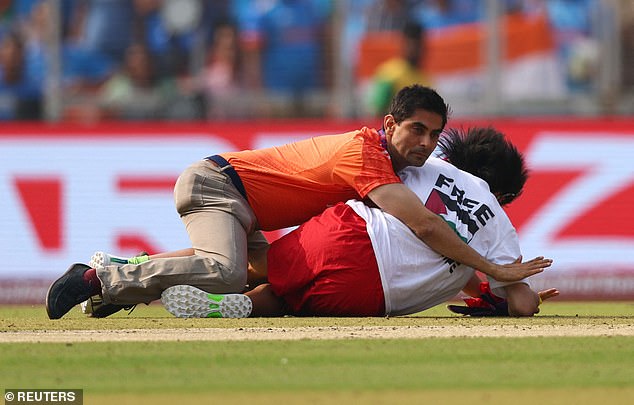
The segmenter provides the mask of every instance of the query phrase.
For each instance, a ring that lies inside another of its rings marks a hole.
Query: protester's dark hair
[[[418,84],[414,84],[403,88],[396,94],[392,100],[390,107],[389,112],[394,118],[397,124],[414,115],[417,109],[421,109],[436,113],[442,117],[442,128],[446,125],[450,109],[443,99],[434,89],[424,86]]]
[[[487,182],[491,191],[497,198],[501,205],[509,204],[522,193],[529,174],[523,156],[511,142],[506,139],[505,135],[491,127],[476,127],[463,130],[451,128],[445,131],[439,140],[438,145],[441,152],[441,156],[458,168],[479,177]]]

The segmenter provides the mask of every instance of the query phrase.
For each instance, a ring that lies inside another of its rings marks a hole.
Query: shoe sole
[[[97,308],[103,305],[103,299],[102,297],[98,295],[94,295],[87,300],[83,302],[80,305],[82,314],[83,313],[89,315],[93,314]]]
[[[90,260],[88,264],[91,268],[95,268],[105,267],[114,264],[119,265],[123,265],[128,264],[128,260],[116,257],[109,254],[101,251],[97,251],[92,255]]]
[[[91,268],[95,268],[104,267],[110,264],[109,257],[105,252],[98,251],[93,254],[88,264]]]
[[[246,318],[251,314],[252,308],[252,304],[251,300],[248,296],[241,294],[211,294],[192,286],[184,285],[177,285],[164,290],[161,296],[161,301],[168,312],[179,318]]]

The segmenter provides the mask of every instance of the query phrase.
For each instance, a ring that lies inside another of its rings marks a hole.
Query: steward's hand
[[[504,265],[495,265],[493,269],[489,272],[481,271],[496,279],[494,280],[505,282],[519,281],[526,278],[544,271],[544,269],[550,267],[552,263],[552,259],[545,259],[542,255],[526,262],[522,262],[522,257],[520,256],[515,262]]]

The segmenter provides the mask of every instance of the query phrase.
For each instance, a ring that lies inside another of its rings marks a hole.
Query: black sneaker
[[[90,314],[91,317],[98,318],[104,318],[109,316],[121,310],[125,310],[129,311],[128,315],[132,313],[136,306],[136,304],[125,305],[115,304],[101,304],[101,305],[93,307],[92,311]]]
[[[51,285],[47,293],[46,300],[46,307],[47,313],[50,319],[58,319],[62,317],[76,305],[88,299],[91,295],[91,286],[86,284],[83,278],[84,273],[91,268],[85,264],[75,263],[58,279]]]

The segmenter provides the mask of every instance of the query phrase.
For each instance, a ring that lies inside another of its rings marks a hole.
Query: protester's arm
[[[445,222],[441,217],[428,210],[414,193],[401,183],[394,183],[379,186],[368,193],[368,197],[381,209],[399,219],[414,232],[416,236],[436,252],[465,265],[477,269],[499,281],[517,281],[541,272],[551,264],[551,260],[539,257],[525,263],[517,262],[504,265],[498,265],[491,263],[466,244]]]
[[[481,293],[482,293],[480,289],[480,285],[483,281],[475,272],[462,290],[464,293],[472,297],[479,297]]]
[[[149,257],[150,260],[164,258],[183,257],[195,255],[195,250],[192,248],[186,248],[176,251],[164,252],[151,255]]]
[[[248,285],[252,288],[267,281],[268,267],[267,254],[269,249],[269,245],[266,245],[256,250],[249,250],[248,254],[249,266],[248,265],[247,281]]]

